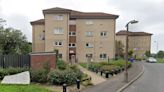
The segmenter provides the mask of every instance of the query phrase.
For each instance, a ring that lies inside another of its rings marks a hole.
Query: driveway
[[[135,82],[133,84],[123,91],[124,92],[164,92],[164,64],[158,63],[144,63],[145,68],[145,72],[144,72],[143,76],[142,76]]]

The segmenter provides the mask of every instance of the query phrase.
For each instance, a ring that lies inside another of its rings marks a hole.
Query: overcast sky
[[[130,31],[142,31],[146,32],[153,33],[152,40],[152,52],[156,52],[158,47],[158,50],[164,50],[164,0],[0,0],[0,18],[6,19],[7,23],[6,23],[8,27],[13,27],[17,29],[20,29],[27,37],[30,42],[32,38],[32,29],[30,23],[30,21],[32,21],[43,18],[42,10],[45,9],[55,7],[59,7],[71,9],[86,12],[103,12],[108,13],[115,14],[119,15],[119,19],[118,17],[117,22],[116,31],[118,31],[124,29],[127,22],[134,19],[139,21],[139,23],[131,25],[130,26]],[[154,42],[158,42],[158,45],[157,44],[157,43]]]

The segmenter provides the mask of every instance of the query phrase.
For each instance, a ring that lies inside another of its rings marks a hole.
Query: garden
[[[96,62],[84,63],[80,63],[81,66],[85,68],[89,68],[87,69],[98,74],[101,74],[99,75],[106,77],[104,78],[109,78],[109,76],[112,76],[119,73],[123,71],[125,67],[125,61],[122,59],[118,59],[120,60],[114,60],[107,62],[108,61],[104,62]],[[130,63],[132,62],[128,62],[127,67],[128,68],[130,68],[132,64]]]
[[[1,80],[5,77],[3,76],[15,74],[25,71],[29,71],[30,73],[31,84],[29,85],[13,85],[1,84],[0,87],[0,92],[22,92],[22,91],[26,92],[59,92],[54,89],[53,90],[49,90],[44,86],[43,85],[49,86],[56,85],[54,86],[59,86],[61,88],[63,84],[66,84],[68,86],[76,85],[77,79],[84,82],[81,83],[85,85],[83,86],[88,86],[86,85],[91,84],[88,75],[84,74],[78,69],[76,65],[71,65],[59,59],[57,62],[57,68],[52,70],[51,71],[48,63],[43,64],[43,68],[41,69],[34,70],[26,68],[27,67],[21,68],[11,68],[13,67],[5,68],[0,68],[0,80]],[[21,91],[19,90],[23,90]]]

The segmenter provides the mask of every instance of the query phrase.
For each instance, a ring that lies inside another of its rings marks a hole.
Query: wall
[[[48,53],[44,52],[42,53],[32,53],[30,58],[31,62],[31,68],[34,69],[39,69],[43,68],[44,65],[48,64],[50,68],[51,69],[55,69],[56,67],[56,54],[54,53]]]
[[[76,49],[78,62],[85,62],[87,61],[86,56],[87,53],[89,53],[93,54],[93,61],[97,62],[99,61],[103,61],[100,58],[100,53],[108,53],[106,54],[110,57],[108,58],[114,58],[115,54],[115,19],[77,19],[76,22],[77,36],[76,37],[77,47]],[[94,46],[93,48],[86,48],[86,42],[91,42],[95,45]],[[85,34],[86,31],[91,31],[93,32],[93,36],[91,37],[87,37]],[[103,31],[107,31],[107,37],[100,37],[100,32]],[[93,24],[89,25],[86,24],[86,20],[87,21],[89,20],[93,21]]]

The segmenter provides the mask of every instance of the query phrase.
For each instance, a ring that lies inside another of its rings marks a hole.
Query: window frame
[[[107,59],[108,58],[106,53],[100,53],[100,57],[98,58],[103,59]]]
[[[63,46],[63,42],[61,41],[54,41],[54,46]],[[57,44],[56,45],[56,43],[57,43]]]
[[[54,28],[53,32],[55,35],[59,35],[64,34],[64,29],[61,27],[58,27]]]
[[[76,36],[76,33],[75,31],[70,31],[69,34],[69,36]],[[74,32],[75,34],[73,34]]]
[[[76,43],[70,43],[69,44],[69,48],[75,48],[76,47]],[[74,46],[72,45],[74,44]]]
[[[93,37],[93,31],[86,31],[85,34],[85,36],[89,37]]]
[[[108,32],[106,31],[101,31],[100,34],[101,37],[107,37]]]
[[[86,42],[86,45],[85,43],[86,48],[93,48],[94,46],[94,44],[90,42]],[[87,45],[88,43],[88,47]]]
[[[60,21],[64,19],[63,15],[57,14],[59,15],[54,15],[54,20],[59,20]]]

